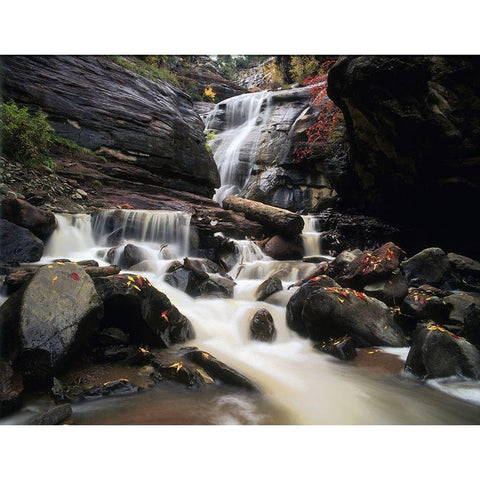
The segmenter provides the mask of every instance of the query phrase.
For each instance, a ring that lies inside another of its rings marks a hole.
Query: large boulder
[[[43,253],[44,245],[42,241],[27,229],[16,225],[4,219],[0,219],[0,262],[5,263],[15,263],[34,262],[39,261]]]
[[[294,324],[301,324],[308,337],[315,341],[327,341],[331,338],[342,337],[349,334],[357,347],[377,346],[387,346],[400,347],[407,346],[407,342],[400,328],[385,304],[354,290],[335,287],[321,287],[313,290],[306,298],[299,318],[295,318]],[[288,315],[287,322],[290,326],[292,322],[288,322]]]
[[[10,297],[0,308],[0,326],[5,338],[2,338],[2,354],[22,365],[22,370],[26,372],[32,369],[32,365],[38,363],[44,365],[48,359],[53,371],[60,368],[77,353],[81,351],[98,328],[103,312],[103,306],[92,280],[82,268],[73,264],[61,265],[56,264],[42,267],[37,271],[32,280]]]
[[[402,314],[410,316],[414,318],[418,321],[423,320],[430,320],[442,324],[448,319],[448,309],[443,300],[437,296],[423,291],[419,289],[414,289],[404,298],[400,306]]]
[[[355,176],[354,188],[338,189],[339,195],[348,199],[351,205],[364,205],[364,211],[372,212],[403,226],[399,243],[408,251],[417,251],[439,239],[442,248],[477,257],[480,252],[471,206],[476,204],[480,191],[479,173],[480,169],[480,58],[476,56],[342,56],[328,72],[328,96],[343,110],[350,147],[350,163]],[[448,218],[448,228],[444,227]]]
[[[116,327],[129,334],[133,343],[159,347],[168,347],[176,343],[184,342],[194,337],[193,328],[189,321],[169,300],[167,296],[153,287],[147,279],[139,275],[118,275],[110,277],[99,277],[94,279],[95,286],[103,302],[104,308],[104,317],[101,324],[103,328]]]
[[[463,330],[465,323],[465,319],[473,305],[480,309],[480,296],[475,296],[461,293],[463,294],[455,294],[449,295],[443,298],[443,302],[445,305],[448,312],[448,319],[444,325],[454,332]]]
[[[410,372],[417,376],[424,378],[438,378],[458,375],[475,379],[480,379],[480,351],[465,339],[457,336],[445,329],[434,324],[419,325],[414,333],[413,343],[406,360],[405,371]]]
[[[8,197],[1,202],[0,209],[0,214],[1,218],[5,219],[19,226],[26,228],[39,238],[44,240],[56,229],[57,222],[53,213],[49,211],[43,210],[32,205],[27,201],[13,197]]]
[[[450,265],[452,271],[466,277],[472,277],[476,279],[480,279],[480,262],[475,261],[471,258],[454,253],[448,253],[447,255]]]
[[[411,257],[405,260],[400,264],[404,274],[411,285],[418,286],[425,284],[429,284],[435,286],[440,284],[445,280],[447,275],[450,270],[450,263],[448,257],[441,248],[431,247],[423,250]]]
[[[130,243],[123,246],[115,247],[110,249],[107,253],[106,258],[111,264],[115,264],[127,269],[132,267],[147,259],[148,255],[146,251],[140,247]]]
[[[215,188],[219,186],[219,175],[211,154],[205,147],[204,124],[193,108],[192,100],[178,88],[162,81],[153,81],[119,65],[107,57],[91,56],[4,56],[0,68],[3,85],[2,92],[4,99],[12,98],[18,103],[34,108],[41,107],[58,134],[76,142],[81,146],[97,151],[115,160],[115,167],[109,170],[110,175],[123,179],[195,193],[211,198]]]
[[[393,272],[385,278],[369,284],[364,287],[363,290],[366,294],[383,302],[390,306],[395,306],[400,304],[408,292],[408,283],[404,276],[397,272]]]
[[[274,235],[263,247],[265,254],[277,260],[294,260],[303,258],[304,251],[301,236],[295,236],[287,238],[280,235]]]

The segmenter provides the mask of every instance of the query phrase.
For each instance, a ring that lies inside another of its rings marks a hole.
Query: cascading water
[[[318,222],[316,217],[309,215],[302,216],[304,223],[304,228],[302,232],[302,237],[304,249],[304,255],[308,257],[309,256],[321,256],[320,240],[321,232],[317,231],[317,224]]]
[[[216,133],[214,138],[209,144],[214,156],[221,179],[221,186],[216,192],[214,199],[221,204],[222,200],[227,196],[241,192],[248,182],[255,159],[263,128],[267,121],[271,111],[271,93],[267,91],[257,92],[257,93],[235,96],[217,104],[206,120],[206,130],[215,129],[215,121],[217,116],[221,116],[225,126],[224,130]]]
[[[163,281],[163,275],[169,262],[156,256],[150,258],[146,270],[141,272],[157,288],[166,294],[172,302],[192,323],[197,337],[186,346],[196,346],[210,353],[248,377],[260,387],[269,410],[281,412],[270,419],[265,411],[259,411],[250,397],[230,392],[212,399],[204,392],[190,392],[184,389],[173,400],[155,396],[161,393],[102,400],[73,406],[74,418],[87,423],[104,422],[107,414],[110,422],[134,422],[162,421],[162,410],[174,415],[185,401],[185,411],[195,411],[197,416],[184,421],[203,421],[207,423],[266,423],[330,424],[465,423],[478,422],[478,408],[447,396],[433,389],[422,386],[401,374],[402,366],[396,366],[395,375],[387,375],[343,363],[314,349],[310,340],[301,338],[286,326],[285,304],[297,288],[287,289],[290,284],[303,276],[313,265],[300,262],[277,262],[265,256],[254,243],[237,240],[238,262],[229,272],[236,282],[234,299],[193,298]],[[107,218],[97,217],[89,227],[88,215],[58,216],[59,227],[47,246],[48,255],[59,257],[94,258],[103,263],[102,248],[113,226]],[[132,212],[112,213],[138,222],[139,239],[133,241],[138,247],[153,246],[152,237],[161,242],[176,237],[176,251],[182,251],[187,233],[171,232],[176,222],[169,222],[165,236],[151,233],[152,216],[164,214],[157,212]],[[271,311],[277,331],[277,339],[270,344],[249,339],[249,321],[259,307]],[[271,296],[267,302],[254,301],[254,293],[259,284],[273,273],[280,275],[284,289]],[[457,380],[455,385],[463,388],[451,388],[452,383],[442,385],[437,382],[435,386],[455,395],[462,395],[478,405],[479,382]],[[389,353],[405,358],[408,349],[383,349]],[[172,422],[170,415],[164,422]]]

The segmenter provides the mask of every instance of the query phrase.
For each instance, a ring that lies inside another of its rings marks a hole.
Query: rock
[[[463,338],[455,335],[445,329],[434,324],[419,325],[414,333],[413,343],[406,360],[405,371],[423,378],[440,378],[458,375],[475,379],[480,378],[480,351],[473,345]]]
[[[169,273],[165,274],[164,281],[168,284],[184,292],[193,297],[197,297],[201,295],[201,286],[205,281],[205,279],[198,278],[198,276],[192,271],[187,269],[182,266]]]
[[[51,408],[45,412],[37,415],[28,422],[29,425],[58,425],[71,416],[72,410],[70,404],[64,404],[62,405],[58,405]]]
[[[447,255],[450,265],[452,271],[461,275],[469,277],[480,278],[480,263],[468,257],[463,256],[455,253],[448,253]]]
[[[352,261],[363,253],[360,249],[353,250],[345,250],[338,254],[334,260],[329,264],[326,273],[333,278],[342,275],[346,268]]]
[[[2,327],[6,329],[9,334],[4,347],[10,358],[15,358],[22,362],[24,371],[30,369],[36,362],[35,357],[49,356],[53,371],[61,367],[85,346],[97,329],[103,313],[103,308],[101,300],[90,277],[80,267],[73,264],[57,265],[42,266],[27,285],[14,294],[0,307]],[[29,375],[24,374],[25,382]],[[24,357],[28,354],[28,361]]]
[[[288,289],[298,286],[300,286],[305,283],[317,277],[326,276],[324,275],[328,268],[328,263],[326,262],[322,262],[314,268],[298,281],[288,287]]]
[[[281,291],[283,287],[281,279],[274,275],[273,275],[260,284],[257,288],[255,292],[255,297],[257,301],[263,301],[271,295],[276,292]]]
[[[118,265],[122,268],[128,269],[137,264],[148,258],[148,255],[144,249],[135,245],[131,244],[126,244],[125,246],[112,248],[108,251],[106,258],[110,263]]]
[[[379,280],[373,283],[366,285],[362,290],[369,296],[375,298],[385,303],[390,306],[399,305],[407,294],[408,292],[408,284],[405,278],[398,272],[393,272],[383,280]]]
[[[20,406],[21,396],[23,389],[23,383],[21,375],[17,372],[4,360],[0,360],[0,418],[10,413]]]
[[[358,288],[381,279],[385,278],[395,270],[399,265],[400,261],[406,254],[397,246],[390,241],[381,247],[373,251],[365,251],[345,266],[342,275],[337,277],[337,281],[343,286],[349,286]]]
[[[468,341],[473,344],[478,348],[480,348],[480,309],[477,305],[473,304],[468,307],[465,311],[464,320],[464,325],[463,334]]]
[[[143,389],[135,385],[126,379],[112,380],[114,381],[105,382],[102,386],[96,387],[86,390],[79,395],[80,398],[86,400],[94,400],[100,398],[104,396],[116,396],[137,393]]]
[[[276,235],[271,238],[268,241],[264,246],[264,250],[265,254],[277,260],[294,260],[303,258],[303,244],[300,236],[286,238],[280,235]]]
[[[62,403],[66,403],[71,402],[71,398],[67,395],[66,390],[63,385],[58,378],[54,377],[52,382],[52,386],[51,391],[53,397],[56,404]]]
[[[306,298],[299,318],[295,318],[293,322],[288,322],[288,305],[287,309],[287,324],[302,325],[308,337],[315,341],[328,341],[329,339],[349,335],[357,347],[378,346],[389,346],[402,347],[407,345],[405,337],[385,304],[354,290],[334,287],[321,287],[313,290]]]
[[[200,350],[189,350],[183,356],[187,358],[204,369],[211,377],[225,384],[247,389],[248,390],[258,392],[258,387],[253,384],[249,379],[208,353]]]
[[[5,263],[15,263],[34,262],[39,261],[43,253],[44,246],[43,242],[27,229],[16,225],[4,219],[0,219],[0,262]]]
[[[96,341],[101,345],[107,346],[118,345],[126,345],[130,344],[130,335],[126,333],[122,330],[114,327],[110,327],[102,330],[96,337]]]
[[[351,338],[345,335],[345,337],[334,339],[317,344],[313,347],[320,351],[326,353],[342,360],[351,360],[356,357],[357,353],[356,352],[355,345]]]
[[[480,296],[474,296],[466,294],[453,294],[443,298],[443,302],[446,306],[448,314],[448,319],[442,324],[455,333],[457,333],[463,330],[466,315],[473,304],[478,308],[480,308]]]
[[[272,342],[275,340],[277,333],[274,324],[273,318],[269,311],[265,309],[259,309],[253,316],[250,322],[250,337],[254,340],[265,342]]]
[[[210,275],[208,280],[200,286],[200,294],[202,297],[225,298],[233,298],[234,294],[234,287],[236,284],[234,281],[228,278],[225,278],[219,275]]]
[[[415,255],[402,262],[401,267],[406,277],[411,285],[418,286],[425,284],[430,284],[434,286],[441,284],[445,278],[450,269],[450,264],[447,255],[440,248],[432,247],[423,250]]]
[[[190,363],[182,361],[182,358],[166,359],[157,359],[152,360],[152,364],[155,370],[153,377],[156,382],[160,382],[164,380],[169,380],[183,384],[190,388],[198,388],[208,383],[214,383],[214,380],[210,378],[211,381],[205,381],[206,379],[200,370]]]
[[[49,237],[52,232],[56,229],[57,222],[53,213],[49,211],[42,210],[32,205],[27,201],[16,198],[9,197],[2,200],[0,207],[1,217],[2,218],[31,231],[34,235],[43,240]]]
[[[306,337],[308,334],[302,319],[302,312],[305,300],[315,290],[325,287],[341,288],[334,280],[324,274],[324,276],[316,277],[304,283],[294,294],[289,300],[286,307],[286,318],[287,326],[302,336]]]
[[[168,347],[176,343],[181,343],[194,337],[193,328],[187,318],[181,314],[163,293],[154,288],[146,278],[139,275],[118,275],[111,277],[99,277],[94,279],[95,286],[103,302],[104,308],[104,317],[102,321],[102,327],[106,328],[111,327],[119,328],[129,334],[132,342],[151,346]]]
[[[101,363],[114,362],[126,360],[132,358],[137,352],[137,348],[132,345],[127,346],[119,345],[111,345],[113,346],[98,347],[92,350],[92,356],[95,361]]]
[[[81,189],[76,189],[76,193],[80,195],[82,198],[86,198],[88,197],[88,193]]]
[[[400,306],[401,312],[406,315],[414,317],[417,321],[424,320],[430,320],[442,324],[448,319],[448,310],[441,298],[425,292],[421,290],[415,289],[406,296]]]
[[[5,98],[12,98],[19,104],[42,108],[58,135],[69,138],[82,146],[109,157],[109,162],[103,165],[113,177],[160,187],[165,185],[174,190],[180,190],[211,197],[219,184],[219,175],[211,154],[205,147],[204,124],[193,108],[192,100],[176,87],[160,80],[154,81],[128,70],[106,57],[89,56],[10,56],[2,61],[1,74],[4,81],[3,92]],[[117,204],[126,203],[118,198],[111,198]],[[134,199],[128,198],[130,204]]]

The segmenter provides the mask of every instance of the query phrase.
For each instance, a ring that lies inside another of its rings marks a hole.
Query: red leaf
[[[76,281],[80,280],[79,279],[79,275],[77,273],[73,272],[71,272],[71,278]]]

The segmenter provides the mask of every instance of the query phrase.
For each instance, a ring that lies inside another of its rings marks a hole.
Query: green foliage
[[[0,105],[0,144],[5,155],[10,158],[22,163],[31,168],[38,168],[46,164],[49,168],[54,169],[55,165],[49,156],[49,153],[53,138],[52,134],[53,128],[47,123],[46,116],[40,109],[32,116],[26,107],[19,108],[12,99],[8,102]]]
[[[55,135],[52,138],[55,144],[64,146],[72,150],[74,150],[84,154],[89,154],[94,156],[100,159],[105,162],[108,160],[103,156],[98,154],[90,149],[83,147],[79,145],[74,141],[67,138]]]
[[[129,70],[155,81],[161,80],[174,85],[179,85],[179,82],[174,72],[168,69],[165,65],[168,56],[146,56],[144,61],[142,58],[135,57],[113,56],[109,58],[119,65]]]
[[[220,68],[222,72],[227,78],[232,79],[237,71],[249,68],[258,65],[269,58],[269,56],[263,55],[216,55],[216,61]]]
[[[210,145],[210,144],[215,138],[216,132],[215,130],[211,130],[206,133],[206,148],[208,152],[210,152],[212,151]]]

